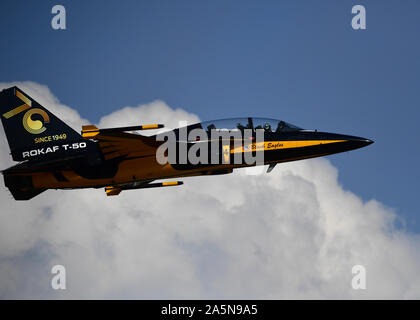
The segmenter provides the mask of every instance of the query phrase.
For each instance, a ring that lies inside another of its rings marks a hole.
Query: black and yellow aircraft
[[[244,155],[248,152],[264,152],[263,164],[269,164],[268,173],[272,170],[277,163],[317,157],[360,148],[372,144],[371,140],[353,136],[305,130],[279,120],[255,118],[229,119],[204,122],[173,130],[179,150],[186,152],[194,145],[198,143],[210,144],[212,130],[227,131],[251,129],[251,137],[240,140],[240,148],[232,146],[232,138],[218,140],[216,152],[222,161],[218,163],[199,163],[170,161],[162,165],[156,158],[157,149],[165,142],[157,140],[157,134],[149,137],[131,132],[137,131],[163,128],[161,124],[105,129],[99,129],[92,125],[84,126],[80,135],[17,87],[11,87],[0,92],[0,115],[10,148],[12,157],[18,164],[2,171],[5,183],[16,200],[28,200],[49,189],[105,188],[106,195],[117,195],[124,190],[182,185],[180,181],[161,182],[157,183],[152,181],[182,177],[231,173],[236,168],[256,165],[247,163],[237,163],[225,155],[239,153]],[[192,141],[180,139],[180,133],[184,128],[187,133],[197,128],[201,129],[209,136],[205,137],[197,137]],[[262,129],[264,139],[261,143],[255,140],[257,129]],[[182,150],[181,145],[187,146]]]

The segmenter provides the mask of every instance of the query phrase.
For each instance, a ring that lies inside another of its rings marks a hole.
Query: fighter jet
[[[2,171],[5,185],[10,191],[15,200],[28,200],[49,189],[71,189],[104,188],[106,196],[115,196],[127,190],[174,186],[182,185],[182,181],[164,181],[168,179],[207,175],[230,174],[235,169],[258,165],[269,165],[267,171],[271,172],[277,163],[319,157],[360,148],[372,144],[372,140],[354,136],[308,130],[303,129],[281,120],[249,117],[245,118],[227,119],[202,122],[162,132],[164,124],[152,124],[113,128],[98,128],[93,125],[82,126],[81,134],[77,132],[17,87],[11,87],[0,92],[0,115],[11,153],[12,158],[17,164]],[[157,130],[161,131],[151,135],[140,134],[144,130]]]

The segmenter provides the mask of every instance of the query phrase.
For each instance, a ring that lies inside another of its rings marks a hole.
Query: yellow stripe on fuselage
[[[264,151],[279,150],[284,149],[297,148],[327,144],[347,141],[345,140],[299,140],[297,141],[268,141],[256,143],[252,143],[243,147],[235,148],[231,149],[231,153],[245,152],[258,151]]]

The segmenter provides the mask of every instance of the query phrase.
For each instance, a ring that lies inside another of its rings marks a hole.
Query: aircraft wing
[[[92,125],[87,126],[83,126],[82,132],[82,136],[87,139],[93,139],[97,141],[100,149],[104,156],[105,160],[110,160],[116,158],[138,158],[151,156],[155,156],[157,148],[164,142],[162,141],[156,141],[155,137],[150,137],[126,132],[124,131],[129,129],[136,130],[146,130],[144,129],[138,129],[146,126],[131,127],[107,129],[99,129]],[[148,129],[156,129],[162,127],[162,125],[154,125],[155,127],[148,126]]]

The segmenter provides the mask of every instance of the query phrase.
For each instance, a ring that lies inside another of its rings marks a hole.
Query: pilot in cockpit
[[[264,130],[268,132],[271,132],[271,125],[269,123],[265,123],[264,126]]]

